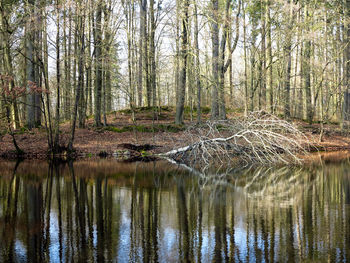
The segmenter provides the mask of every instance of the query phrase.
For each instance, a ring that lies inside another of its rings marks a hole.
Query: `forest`
[[[0,262],[350,262],[350,0],[0,0]]]
[[[348,44],[350,36],[350,0],[180,0],[56,0],[52,1],[38,0],[2,0],[0,4],[0,123],[0,136],[9,135],[18,154],[23,150],[16,137],[35,130],[45,133],[45,140],[51,152],[58,153],[64,148],[73,150],[77,130],[92,128],[100,132],[102,127],[108,127],[108,131],[124,130],[114,127],[110,117],[127,112],[130,122],[137,131],[138,112],[150,111],[148,122],[155,132],[155,122],[160,120],[164,111],[171,111],[165,116],[172,126],[181,130],[184,124],[200,124],[207,120],[217,121],[229,119],[235,115],[247,116],[252,112],[271,114],[288,122],[299,120],[308,125],[316,124],[322,142],[324,125],[331,124],[344,128],[349,118],[350,98],[347,88],[350,77],[350,48]],[[119,143],[129,141],[120,136]]]

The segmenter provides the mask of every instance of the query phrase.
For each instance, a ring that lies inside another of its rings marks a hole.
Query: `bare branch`
[[[294,125],[277,117],[260,112],[254,112],[247,117],[224,121],[208,121],[200,127],[196,126],[190,127],[187,131],[185,137],[185,141],[191,141],[186,145],[180,145],[175,149],[163,154],[163,156],[194,166],[198,166],[205,169],[212,165],[217,166],[227,165],[235,163],[259,163],[263,164],[280,163],[290,164],[291,163],[301,163],[302,160],[299,153],[304,152],[308,146],[307,139],[304,134],[297,129]]]

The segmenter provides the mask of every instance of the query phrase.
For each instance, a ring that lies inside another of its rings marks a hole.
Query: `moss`
[[[182,125],[168,124],[161,124],[156,127],[160,130],[158,131],[164,131],[177,133],[176,132],[182,131],[186,128]]]
[[[123,129],[124,128],[119,128],[112,126],[108,126],[104,128],[106,129],[104,130],[108,131],[115,132],[119,133],[124,132]]]
[[[141,150],[140,152],[142,157],[149,156],[149,153],[144,150]]]
[[[21,127],[20,129],[15,132],[15,134],[24,134],[30,132],[30,130],[26,127]]]
[[[160,109],[157,107],[136,107],[138,108],[134,108],[134,112],[137,113],[143,113],[151,112],[155,111],[156,112]],[[167,106],[162,106],[160,107],[161,111],[164,111],[169,112],[173,111],[173,107]],[[132,110],[128,108],[129,109],[123,109],[118,111],[119,113],[126,114],[131,114],[132,112]]]
[[[236,108],[227,108],[226,111],[228,113],[244,113],[244,108],[240,107]]]
[[[169,116],[165,114],[159,113],[161,114],[155,113],[157,114],[149,113],[145,115],[146,118],[150,120],[165,120],[169,118]]]
[[[127,126],[120,128],[113,126],[109,126],[104,128],[104,130],[119,133],[136,131],[144,133],[159,132],[173,132],[175,133],[181,131],[185,129],[185,127],[181,125],[167,124],[159,124],[153,126],[155,127],[142,125],[131,126]]]
[[[204,114],[209,114],[211,109],[210,108],[210,107],[203,106],[205,107],[201,107],[201,113]],[[184,112],[185,114],[189,114],[191,112],[191,108],[189,106],[185,106],[184,108]],[[197,107],[193,107],[192,111],[194,112],[192,113],[197,113]]]

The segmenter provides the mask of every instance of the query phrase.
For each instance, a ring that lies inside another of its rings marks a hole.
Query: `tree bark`
[[[150,52],[149,56],[150,60],[150,79],[152,98],[152,106],[155,107],[157,103],[156,92],[156,86],[157,88],[156,81],[156,71],[155,50],[155,37],[156,23],[154,13],[154,0],[150,0],[150,31],[151,29],[150,36],[150,40],[149,38],[150,44],[150,48],[149,52]]]
[[[107,113],[112,111],[112,86],[111,79],[112,61],[111,57],[112,57],[111,51],[112,41],[112,36],[111,32],[110,23],[112,9],[111,2],[109,2],[108,5],[106,4],[104,9],[105,23],[105,57],[105,70],[104,68],[105,74],[105,98],[106,102],[105,109],[105,114],[107,111]]]
[[[268,75],[268,89],[267,87],[268,93],[268,101],[267,105],[269,106],[268,108],[270,113],[273,113],[273,105],[274,101],[273,96],[273,65],[272,46],[272,41],[271,37],[272,25],[270,11],[270,1],[267,0],[267,4],[266,11],[268,29],[267,30],[267,38],[268,58],[268,70],[269,68]]]
[[[179,79],[179,83],[178,96],[176,110],[175,123],[178,124],[182,124],[184,119],[183,117],[184,107],[186,88],[186,73],[187,67],[188,45],[188,38],[187,31],[189,16],[188,12],[189,6],[189,0],[183,0],[183,6],[182,33],[181,40],[182,38],[181,49],[180,74]]]
[[[56,15],[57,19],[57,23],[56,44],[56,78],[57,86],[56,93],[57,91],[56,106],[56,114],[55,119],[54,132],[55,136],[53,144],[53,149],[51,149],[55,152],[58,150],[59,146],[59,132],[60,112],[60,89],[61,83],[60,62],[60,14],[59,10],[60,1],[58,0],[56,2],[56,10],[57,14]]]
[[[70,139],[68,145],[68,151],[72,153],[75,135],[76,121],[77,120],[78,108],[83,85],[84,81],[84,69],[83,71],[84,65],[84,57],[85,47],[84,43],[85,39],[84,32],[84,24],[83,20],[84,20],[85,13],[81,13],[82,11],[81,2],[80,0],[77,4],[78,20],[78,25],[77,27],[79,32],[78,37],[79,37],[78,42],[78,77],[78,85],[76,86],[75,99],[73,114],[72,119],[71,134]],[[99,119],[100,123],[99,123],[101,126],[101,120]]]
[[[15,87],[15,84],[13,70],[12,60],[9,36],[10,29],[8,27],[5,16],[6,16],[5,10],[3,5],[4,4],[0,3],[0,30],[2,38],[3,55],[4,63],[4,68],[5,74],[9,79],[9,91],[12,92]],[[15,129],[19,128],[20,124],[17,104],[16,97],[9,100],[10,105],[8,105],[10,113],[10,119],[13,119],[14,123],[10,125]]]
[[[197,97],[197,123],[201,123],[201,89],[200,70],[200,66],[199,49],[198,34],[199,36],[198,18],[197,1],[194,1],[194,22],[195,26],[194,33],[194,43],[196,55],[195,54],[196,60],[195,67],[196,74],[196,79]]]
[[[96,14],[95,29],[95,73],[96,71],[95,90],[95,124],[98,128],[102,125],[101,118],[101,113],[102,85],[102,5],[102,1],[98,1],[97,6]]]
[[[303,58],[304,64],[303,62],[304,80],[305,99],[306,109],[306,114],[307,120],[311,125],[313,117],[313,113],[311,101],[311,39],[307,38],[305,42],[304,53]],[[305,8],[305,18],[307,23],[309,23],[309,13],[306,5]]]
[[[220,72],[219,77],[219,97],[220,95],[219,102],[219,118],[222,119],[226,119],[225,93],[225,57],[226,45],[229,33],[230,17],[230,15],[229,11],[231,4],[231,0],[226,0],[225,7],[225,15],[224,26],[222,31],[222,35],[220,47],[219,64],[219,68]]]
[[[219,82],[219,30],[218,19],[219,5],[218,0],[213,0],[211,1],[212,5],[212,33],[211,31],[212,37],[212,78],[213,76],[212,85],[211,97],[212,103],[211,101],[212,106],[211,111],[211,119],[215,119],[219,118],[219,96],[218,92]]]
[[[284,84],[284,102],[283,100],[284,106],[284,112],[285,118],[290,118],[291,114],[290,109],[290,90],[291,72],[292,48],[292,34],[293,20],[294,22],[293,15],[293,1],[291,0],[290,2],[290,6],[289,17],[291,22],[289,23],[288,21],[287,32],[286,41],[284,49],[286,62],[285,60],[286,66]]]
[[[266,14],[267,6],[265,2],[267,0],[261,0],[260,4],[261,6],[261,57],[261,70],[260,75],[261,73],[260,86],[260,108],[264,110],[266,109]]]
[[[143,74],[144,70],[143,70],[145,65],[143,64],[144,60],[144,56],[146,56],[146,54],[144,54],[144,48],[146,40],[146,18],[147,0],[140,0],[140,26],[139,24],[140,29],[139,50],[139,60],[138,81],[138,105],[140,108],[143,104]]]
[[[27,84],[27,98],[26,102],[27,106],[26,113],[27,111],[26,121],[28,129],[31,129],[35,127],[35,95],[32,90],[33,85],[36,85],[35,80],[35,74],[34,51],[34,34],[33,30],[34,26],[34,10],[35,0],[29,0],[27,4],[28,14],[28,18],[26,24],[26,54],[27,60],[26,58]]]

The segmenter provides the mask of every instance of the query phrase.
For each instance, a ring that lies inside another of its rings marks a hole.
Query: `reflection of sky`
[[[60,262],[59,251],[60,250],[59,245],[59,234],[58,217],[56,213],[52,211],[50,213],[50,242],[49,246],[50,260],[52,262]],[[64,254],[64,246],[62,246],[62,251]],[[63,244],[65,244],[64,240],[63,239]]]
[[[17,258],[19,262],[24,262],[26,258],[26,249],[23,244],[18,238],[15,242],[15,253]]]
[[[118,249],[118,262],[127,262],[129,261],[130,241],[131,243],[130,236],[130,219],[128,216],[128,212],[124,210],[123,212],[122,210],[122,218],[118,238],[119,236],[119,248],[115,248]]]
[[[163,229],[162,230],[161,236],[159,242],[160,252],[159,250],[160,261],[165,262],[170,262],[170,260],[175,258],[176,256],[177,258],[178,249],[177,245],[179,236],[178,237],[178,232],[172,228],[168,227],[167,227]]]
[[[346,206],[339,198],[332,202],[327,199],[333,196],[318,198],[322,194],[327,194],[328,189],[311,181],[314,187],[312,191],[307,190],[309,186],[304,186],[307,191],[299,193],[301,197],[291,206],[285,206],[279,207],[277,202],[265,205],[262,201],[256,202],[246,197],[243,192],[232,189],[225,189],[225,203],[220,199],[220,195],[214,196],[209,190],[201,192],[202,208],[202,245],[199,249],[198,212],[190,209],[198,209],[198,200],[196,194],[190,187],[184,187],[187,213],[189,236],[193,256],[196,260],[199,251],[203,262],[211,262],[214,258],[215,246],[217,235],[216,231],[222,231],[221,221],[226,223],[225,236],[228,254],[232,256],[231,237],[232,230],[231,225],[234,221],[235,261],[264,262],[265,256],[270,257],[274,256],[273,261],[287,261],[291,249],[295,256],[297,262],[301,253],[306,257],[318,259],[332,253],[334,261],[342,261],[347,248],[344,242],[347,229],[344,223],[349,221],[350,206]],[[60,250],[57,193],[53,190],[51,201],[50,222],[47,226],[47,204],[40,206],[43,210],[43,227],[40,232],[35,228],[35,234],[43,234],[41,242],[45,243],[46,228],[49,227],[49,238],[48,251],[43,251],[44,259],[53,262],[59,262],[61,252],[63,261],[77,260],[79,256],[79,229],[74,196],[69,200],[63,193],[72,187],[71,181],[62,178],[62,230],[62,252]],[[113,210],[112,227],[119,227],[118,234],[113,228],[112,244],[119,244],[111,248],[111,255],[116,255],[113,261],[122,262],[129,262],[133,255],[134,262],[142,261],[142,237],[140,225],[140,189],[136,187],[136,200],[134,200],[134,226],[136,233],[131,229],[131,215],[132,189],[111,184],[112,202],[111,206]],[[158,199],[157,208],[150,211],[158,211],[158,256],[160,262],[178,262],[184,245],[184,229],[180,230],[182,222],[178,207],[180,201],[178,197],[176,185],[172,189],[169,182],[165,191],[158,187],[156,192]],[[15,259],[19,262],[26,261],[28,245],[26,217],[23,201],[28,195],[20,192],[18,202],[17,225],[14,247]],[[98,243],[96,221],[96,211],[95,186],[93,182],[88,186],[94,191],[88,192],[88,198],[93,204],[92,212],[94,220],[92,228],[92,242],[88,244],[88,257],[92,256],[91,261],[96,260],[96,255]],[[149,214],[148,209],[148,196],[155,188],[143,188],[144,220],[145,233],[149,234],[147,218]],[[316,178],[324,176],[325,180],[338,179],[332,183],[337,190],[342,187],[339,182],[350,178],[336,178],[337,174],[323,174]],[[7,248],[3,241],[4,237],[0,235],[0,261],[2,261]],[[7,206],[5,199],[0,199],[0,220],[2,220]],[[227,217],[216,220],[215,205],[220,205],[218,211],[224,211],[222,215]],[[72,219],[71,231],[67,227],[68,211]],[[0,177],[0,192],[8,186]],[[103,191],[102,197],[103,209],[108,206],[106,202],[106,196]],[[311,218],[305,223],[307,213],[308,209],[313,209]],[[23,191],[26,181],[22,180],[20,191]],[[6,235],[6,230],[2,229],[0,225],[1,234]],[[105,241],[105,255],[109,245]],[[135,248],[131,256],[130,251],[134,243]],[[58,181],[53,180],[53,189]],[[305,197],[310,198],[310,202],[305,202]],[[89,231],[87,221],[86,217],[86,231]],[[197,220],[197,224],[193,224],[192,220]],[[220,250],[224,257],[224,248]],[[95,195],[90,199],[91,192]],[[269,249],[265,255],[265,248]],[[104,223],[105,229],[109,227]],[[43,188],[44,193],[48,190]],[[44,180],[43,185],[47,185]]]
[[[161,213],[158,229],[158,253],[160,262],[176,262],[179,256],[179,244],[180,234],[177,219],[171,222],[166,220],[170,217],[177,218],[178,209],[170,209],[165,213],[169,213],[164,217]],[[111,239],[119,239],[118,247],[111,250],[117,250],[117,262],[130,262],[131,236],[131,232],[130,227],[131,223],[130,214],[130,199],[131,190],[124,189],[118,192],[120,197],[114,196],[114,203],[113,208],[115,211],[116,200],[120,206],[120,224],[119,233]],[[245,260],[248,256],[253,263],[256,259],[254,244],[256,244],[257,248],[260,252],[264,251],[264,242],[262,238],[262,232],[258,230],[258,236],[249,235],[248,240],[248,249],[247,244],[246,216],[245,211],[241,210],[239,216],[235,216],[234,239],[236,248],[235,253],[236,260]],[[215,246],[215,228],[212,221],[203,218],[201,257],[202,262],[212,262]],[[49,256],[50,262],[60,262],[60,256],[59,231],[58,215],[53,205],[50,214],[50,227],[49,231],[50,235],[49,252]],[[68,240],[65,218],[62,215],[62,253],[63,261],[66,257]],[[19,259],[26,259],[26,248],[20,240],[15,241],[15,248],[16,254]],[[197,257],[199,238],[198,230],[191,232],[193,244],[193,253],[196,259]],[[135,240],[136,248],[136,259],[142,259],[142,249],[140,240]],[[95,250],[98,244],[96,223],[93,224],[93,249]],[[228,225],[226,239],[228,251],[230,251],[231,242],[230,229]],[[276,248],[279,241],[278,235],[276,232]],[[134,235],[134,238],[140,238],[140,236]],[[294,227],[295,237],[297,229]],[[160,212],[166,208],[161,207]],[[96,253],[93,254],[96,260]],[[204,211],[207,217],[207,211]],[[171,198],[167,201],[171,202]]]

